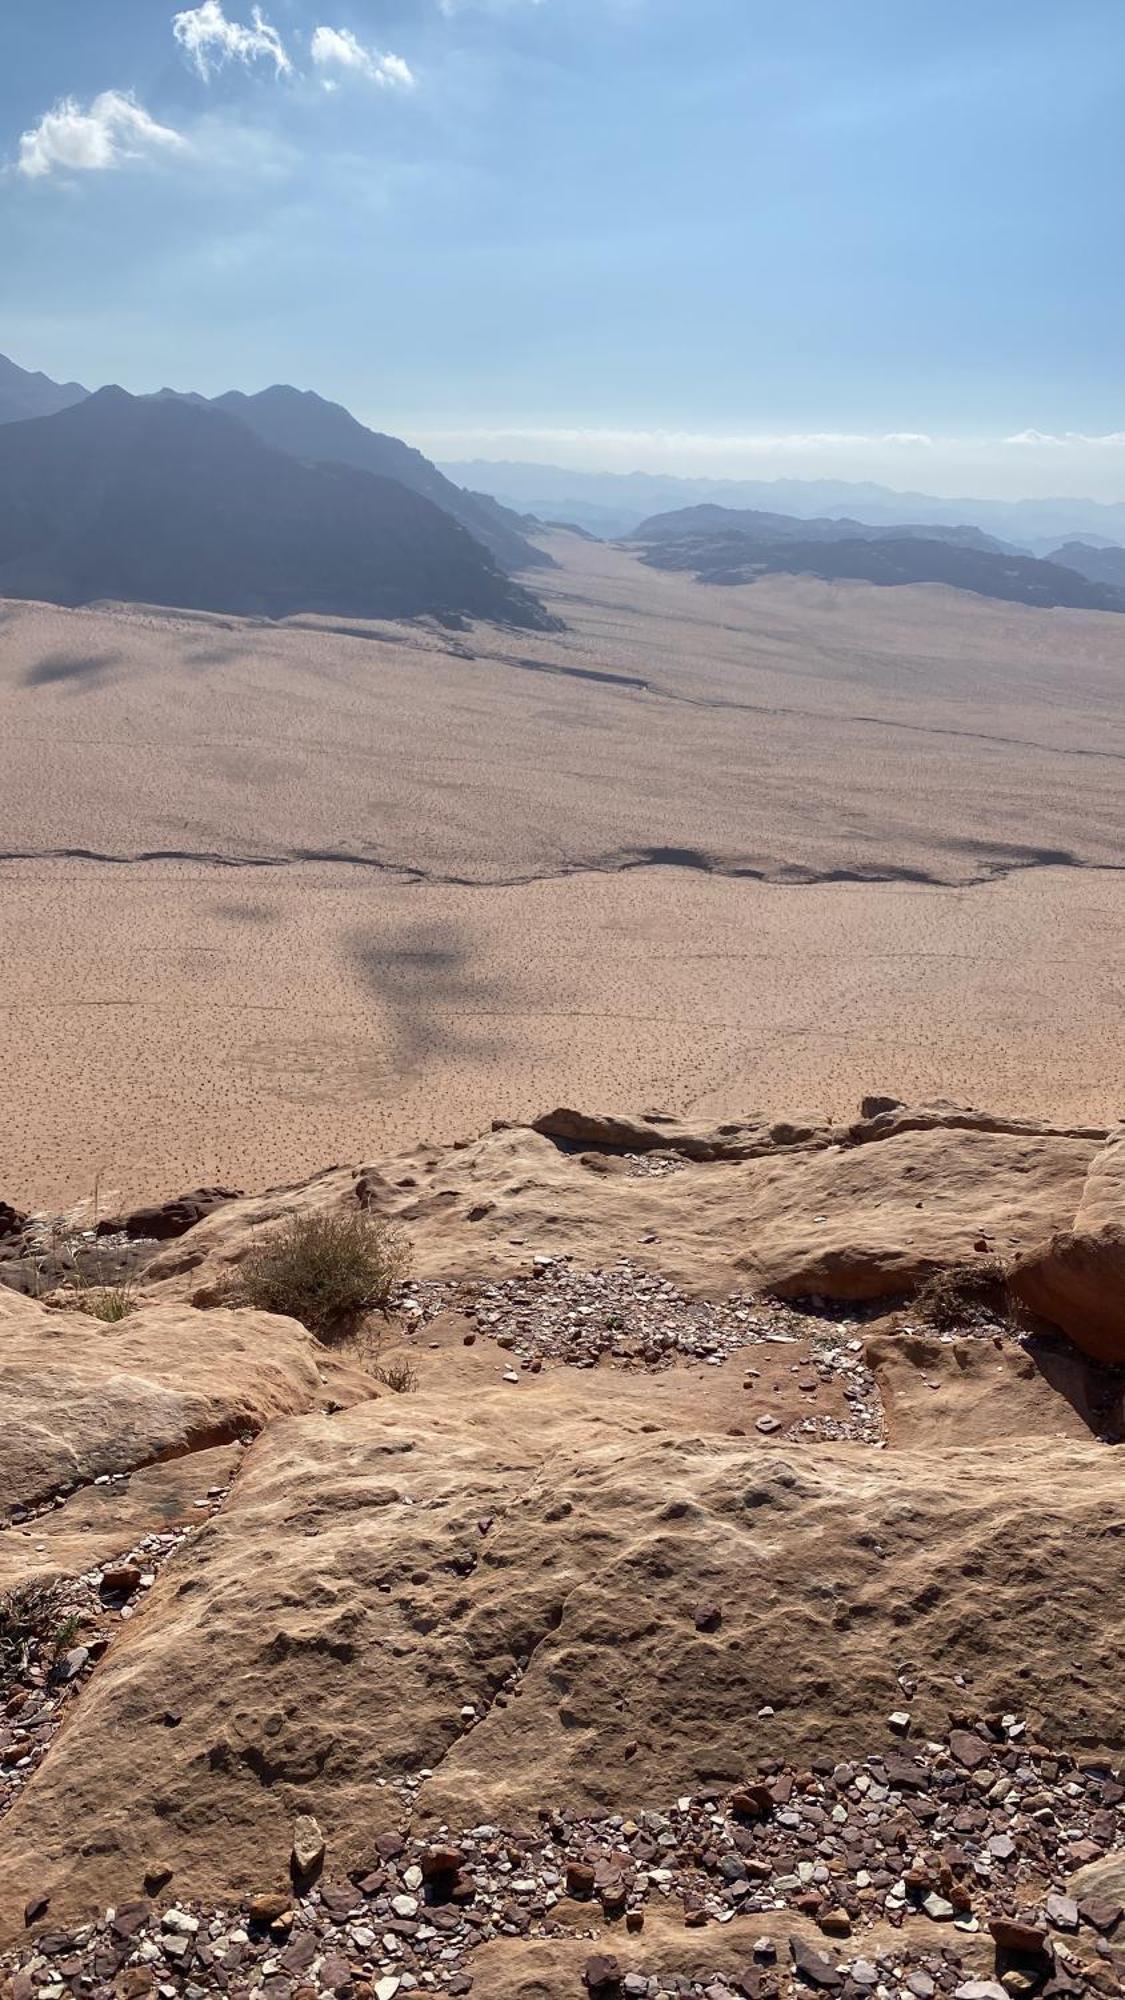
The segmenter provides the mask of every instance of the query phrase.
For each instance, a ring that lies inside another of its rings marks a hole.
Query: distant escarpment
[[[1060,558],[1041,560],[1010,547],[973,527],[916,526],[872,527],[852,520],[806,520],[768,513],[706,505],[649,518],[631,536],[649,565],[660,569],[693,571],[700,581],[715,584],[749,584],[768,574],[806,575],[827,581],[863,581],[877,585],[939,584],[1001,601],[1045,608],[1062,608],[1125,612],[1125,588],[1110,579],[1111,569],[1069,568]]]
[[[489,619],[542,630],[555,623],[535,597],[501,572],[490,552],[440,507],[399,481],[338,463],[309,463],[264,444],[246,424],[212,406],[180,398],[133,398],[120,389],[106,389],[53,416],[0,426],[0,594],[77,605],[107,599],[271,618],[306,612],[373,618]]]

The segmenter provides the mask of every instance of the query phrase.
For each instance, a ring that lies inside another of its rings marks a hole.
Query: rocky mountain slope
[[[845,1128],[812,1116],[701,1127],[567,1110],[445,1150],[422,1148],[256,1197],[187,1199],[165,1219],[183,1235],[145,1243],[116,1218],[102,1252],[131,1273],[133,1311],[114,1324],[82,1317],[65,1293],[24,1297],[47,1225],[3,1211],[0,1528],[0,1949],[11,1995],[162,1994],[581,1996],[873,1994],[880,2000],[1119,1994],[1125,1972],[1125,1730],[1121,1709],[1125,1277],[1119,1261],[1125,1137],[876,1098]],[[414,1274],[356,1342],[326,1349],[293,1320],[231,1307],[231,1276],[292,1216],[359,1213],[391,1221],[410,1236]],[[68,1620],[17,1644],[15,1604],[47,1589]]]
[[[396,438],[371,431],[340,405],[283,384],[251,396],[232,391],[214,399],[213,405],[247,425],[265,444],[308,462],[333,462],[395,480],[440,508],[482,543],[506,570],[551,566],[551,559],[528,540],[518,517],[485,495],[473,494],[447,480],[423,454]]]
[[[0,427],[0,594],[75,605],[108,599],[275,618],[308,611],[377,619],[418,616],[496,619],[526,628],[544,628],[552,622],[537,600],[502,573],[484,547],[431,501],[391,480],[341,465],[309,465],[262,443],[245,424],[214,408],[174,398],[135,399],[119,389],[106,389],[55,416]]]

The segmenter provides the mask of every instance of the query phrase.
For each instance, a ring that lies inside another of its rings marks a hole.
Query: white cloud
[[[104,171],[151,153],[174,151],[187,144],[179,133],[156,122],[130,94],[108,90],[95,97],[86,111],[74,98],[63,98],[20,138],[18,172],[30,179],[42,178],[56,172]]]
[[[364,47],[351,30],[333,28],[323,25],[316,28],[311,40],[312,61],[321,69],[340,68],[358,73],[384,88],[411,88],[415,80],[407,63],[399,56]]]
[[[278,31],[264,19],[261,7],[253,6],[250,26],[226,19],[219,0],[202,0],[199,6],[180,12],[173,17],[173,34],[204,80],[230,61],[238,61],[247,66],[262,58],[273,62],[277,77],[291,72],[292,64]]]

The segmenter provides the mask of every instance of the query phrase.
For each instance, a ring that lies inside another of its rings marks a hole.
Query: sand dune
[[[0,1193],[26,1205],[80,1195],[98,1174],[132,1198],[218,1177],[253,1187],[428,1133],[445,1139],[565,1096],[678,1110],[850,1111],[864,1085],[1109,1122],[1125,1111],[1119,1044],[1125,633],[1113,617],[1002,607],[947,591],[884,591],[775,578],[750,590],[713,590],[646,570],[628,556],[560,535],[551,596],[570,629],[547,638],[480,628],[462,637],[411,626],[328,630],[323,620],[275,626],[127,610],[0,609],[0,950],[4,965],[7,1115]]]

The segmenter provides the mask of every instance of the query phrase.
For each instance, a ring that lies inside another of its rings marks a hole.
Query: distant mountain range
[[[32,418],[52,415],[84,399],[89,392],[78,383],[58,384],[43,374],[23,370],[5,356],[0,355],[0,425]]]
[[[1111,546],[1095,546],[1082,541],[1071,541],[1051,552],[1050,560],[1079,573],[1091,580],[1125,590],[1125,547]]]
[[[537,599],[502,572],[551,563],[523,533],[523,524],[489,497],[463,493],[405,442],[367,430],[342,407],[283,385],[249,397],[235,391],[211,401],[170,391],[137,399],[114,387],[91,394],[78,384],[59,385],[0,358],[0,595],[35,596],[70,604],[106,597],[274,617],[305,610],[365,617],[480,617],[545,628],[554,623]]]
[[[500,570],[489,551],[432,501],[392,479],[337,462],[310,463],[269,446],[240,418],[193,398],[136,398],[107,387],[55,414],[0,426],[0,594],[74,605],[109,598],[274,618],[304,612],[368,618],[473,617],[541,628],[553,622],[537,600]]]
[[[826,580],[862,580],[878,585],[942,584],[994,599],[1046,608],[1063,607],[1125,613],[1125,591],[1059,564],[1014,552],[974,528],[874,527],[852,521],[809,520],[752,510],[737,510],[707,505],[656,516],[640,525],[632,539],[652,567],[692,571],[700,581],[716,584],[750,584],[767,574],[809,575]]]
[[[630,538],[643,542],[670,541],[713,534],[753,535],[762,540],[820,542],[885,539],[889,532],[899,539],[925,539],[994,554],[1010,555],[1023,553],[972,525],[906,524],[889,529],[844,517],[803,519],[792,515],[707,504],[657,515],[641,523]]]
[[[850,517],[873,526],[897,526],[918,523],[955,527],[967,523],[1016,546],[1021,553],[1046,554],[1067,540],[1125,545],[1125,502],[1107,504],[1079,498],[1008,501],[966,498],[948,499],[911,491],[899,492],[879,484],[821,480],[730,480],[633,473],[579,472],[547,464],[477,460],[443,464],[442,469],[451,479],[492,494],[518,513],[531,513],[546,522],[572,522],[608,540],[628,536],[653,514],[711,502],[733,508],[763,509],[801,518]]]

